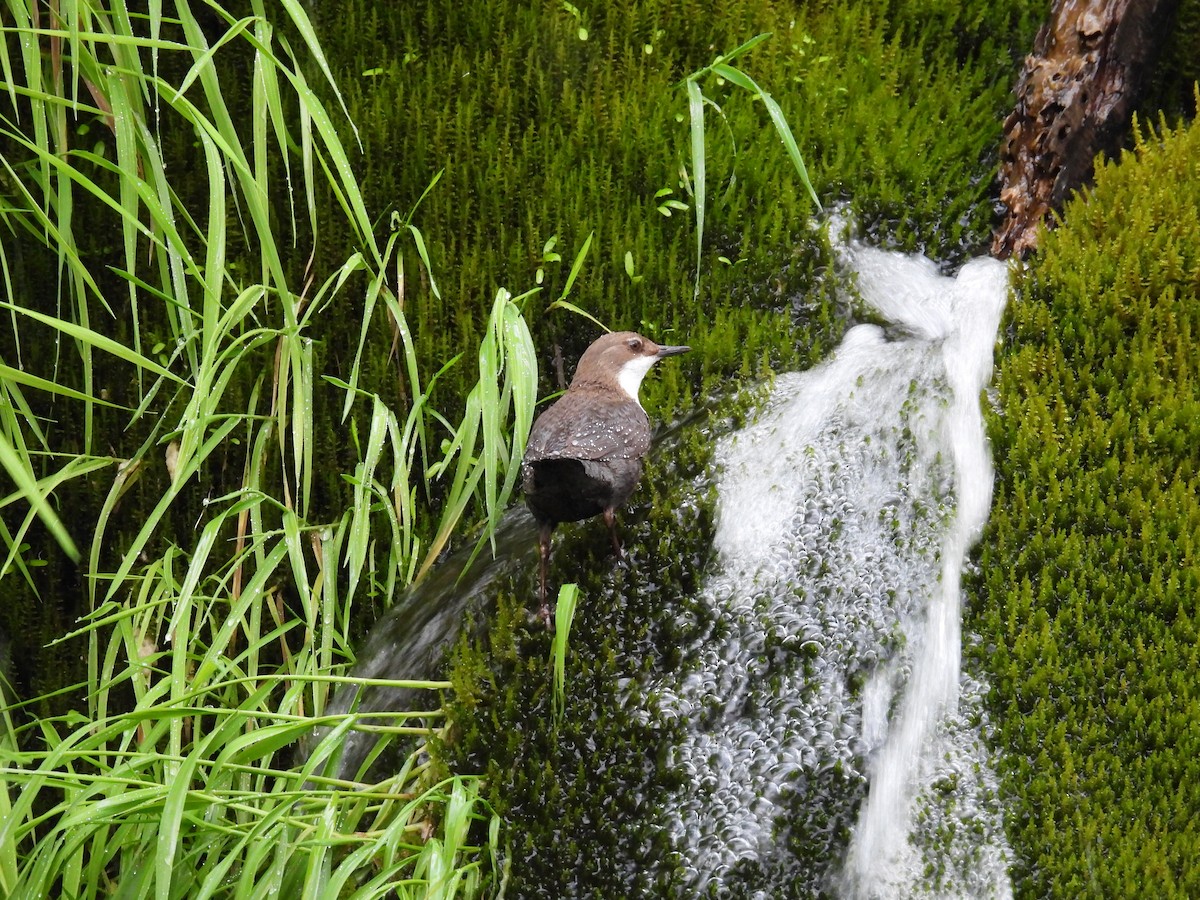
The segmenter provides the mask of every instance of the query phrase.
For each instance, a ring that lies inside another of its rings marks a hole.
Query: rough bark
[[[1000,258],[1027,253],[1035,247],[1038,223],[1061,204],[1072,191],[1090,180],[1096,153],[1117,150],[1162,42],[1173,21],[1178,0],[1054,0],[1049,21],[1041,28],[1016,86],[1017,104],[1007,119],[1001,153],[1001,200],[1009,211],[994,236],[992,253]]]

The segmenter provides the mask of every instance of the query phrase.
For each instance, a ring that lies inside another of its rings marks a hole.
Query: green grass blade
[[[15,451],[12,445],[4,434],[0,432],[0,465],[12,480],[18,491],[50,531],[59,545],[73,561],[78,562],[82,556],[65,526],[39,487],[38,482],[33,473],[27,468],[25,459]]]
[[[712,67],[715,73],[761,98],[779,137],[791,161],[816,208],[821,211],[822,206],[813,187],[793,134],[779,105],[767,92],[763,91],[753,79],[742,71],[722,63]]]
[[[18,306],[6,300],[0,300],[0,307],[8,309],[47,325],[81,343],[107,353],[136,367],[154,373],[160,377],[179,384],[184,384],[182,379],[152,360],[137,353],[124,345],[89,328],[27,308]]]
[[[575,257],[559,300],[563,300],[570,292],[586,258],[588,252],[590,248],[595,233],[593,230],[588,236],[584,243]]]
[[[590,313],[574,304],[564,300],[557,300],[550,305],[549,309],[561,308],[587,319],[595,324],[605,332],[611,332],[610,328]]]
[[[565,662],[569,644],[569,635],[579,597],[579,590],[577,584],[564,584],[560,588],[555,611],[555,630],[551,648],[551,661],[553,676],[553,709],[556,720],[561,720],[565,707]]]
[[[694,297],[698,299],[700,290],[705,214],[706,191],[704,115],[704,99],[699,86],[694,78],[690,78],[686,81],[689,104],[690,132],[690,146],[692,166],[693,197],[696,225],[696,271]]]

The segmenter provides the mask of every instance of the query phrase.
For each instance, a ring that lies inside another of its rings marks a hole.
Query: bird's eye
[[[641,340],[636,338],[632,338],[627,341],[627,346],[634,352],[639,352],[642,350],[643,344]]]

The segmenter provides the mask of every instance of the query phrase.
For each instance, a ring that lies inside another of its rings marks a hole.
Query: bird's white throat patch
[[[618,374],[617,379],[620,386],[628,396],[640,405],[638,394],[640,385],[647,372],[657,360],[657,356],[642,356],[628,361],[623,365]]]

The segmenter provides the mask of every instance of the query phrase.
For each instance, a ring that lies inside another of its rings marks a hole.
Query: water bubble
[[[941,276],[930,261],[850,245],[843,261],[857,270],[861,293],[891,325],[853,327],[831,359],[810,372],[781,375],[755,423],[721,443],[715,453],[719,474],[715,545],[721,569],[703,586],[699,599],[720,625],[692,651],[689,674],[661,690],[663,712],[689,726],[674,754],[689,782],[669,806],[667,828],[694,889],[722,889],[750,864],[809,893],[825,892],[839,878],[847,896],[922,896],[924,865],[945,874],[940,891],[959,896],[1008,896],[1007,855],[993,783],[975,732],[955,718],[952,698],[978,722],[980,687],[957,673],[957,569],[989,506],[988,494],[972,489],[967,510],[960,484],[991,485],[978,407],[1005,290],[1004,269],[985,263],[966,267],[958,282]],[[824,871],[791,853],[798,841],[828,865]],[[841,834],[853,828],[849,868],[843,875]],[[934,839],[949,822],[958,843]],[[938,798],[952,794],[951,810],[938,809]]]

